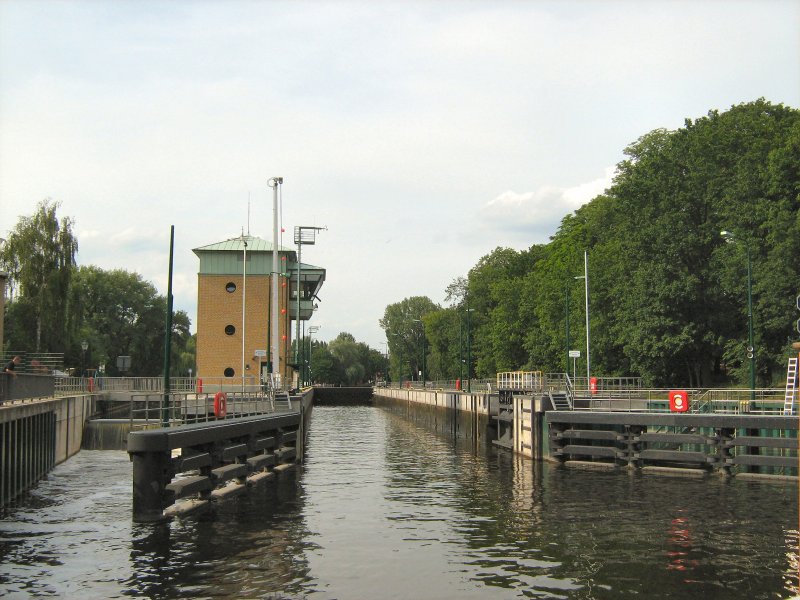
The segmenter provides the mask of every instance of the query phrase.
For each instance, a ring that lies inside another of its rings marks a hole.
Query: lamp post
[[[283,177],[273,177],[268,180],[267,186],[273,188],[273,237],[271,283],[272,301],[270,327],[271,338],[270,343],[271,348],[270,357],[271,366],[270,373],[272,380],[272,385],[278,384],[280,368],[279,323],[279,292],[278,282],[279,278],[278,257],[279,252],[278,237],[279,222],[278,213],[278,190],[283,181]]]
[[[412,321],[421,323],[422,331],[422,370],[421,374],[422,376],[423,388],[427,387],[426,386],[426,339],[424,326],[424,322],[420,319],[415,319]]]
[[[86,352],[88,348],[88,343],[85,339],[81,343],[82,354],[81,369],[81,377],[84,378],[85,374]]]
[[[303,245],[314,245],[316,232],[325,229],[324,227],[304,226],[295,226],[294,231],[294,241],[297,246],[297,274],[296,297],[296,338],[298,342],[295,346],[295,363],[299,365],[300,315],[301,287],[301,250]]]
[[[589,300],[588,265],[588,252],[584,251],[584,276],[576,276],[575,279],[584,279],[585,299],[585,312],[586,334],[586,363],[587,391],[590,386],[590,337]]]
[[[311,336],[319,330],[320,326],[313,325],[308,328],[308,358],[307,365],[308,363],[307,378],[308,382],[311,383],[311,362],[313,347],[312,340]]]
[[[397,351],[392,353],[392,356],[397,358],[398,362],[398,387],[401,389],[404,372],[404,363],[406,354],[405,349],[406,344],[404,336],[397,332],[387,332],[387,346],[390,347],[391,343],[389,340],[389,335],[399,339],[394,340],[399,343],[396,344]],[[402,340],[402,345],[397,341]]]
[[[752,273],[751,256],[749,243],[745,242],[747,270],[747,299],[748,321],[748,339],[747,356],[749,360],[749,371],[751,408],[754,408],[755,396],[755,355],[753,325],[752,294]],[[722,230],[721,235],[726,242],[733,243],[737,242],[739,238],[729,231]]]
[[[468,308],[464,311],[467,313],[467,358],[466,365],[467,387],[467,392],[471,394],[471,312],[475,312],[475,308]]]
[[[569,310],[570,304],[569,285],[565,285],[565,338],[567,357],[566,355],[565,372],[569,373],[570,345],[570,318]]]

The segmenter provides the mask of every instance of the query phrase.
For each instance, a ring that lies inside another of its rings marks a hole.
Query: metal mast
[[[282,386],[280,379],[279,308],[279,287],[278,283],[280,275],[278,254],[279,250],[279,233],[278,188],[283,182],[283,177],[274,177],[268,180],[268,186],[273,188],[273,238],[271,284],[272,297],[271,308],[271,375],[274,384]]]

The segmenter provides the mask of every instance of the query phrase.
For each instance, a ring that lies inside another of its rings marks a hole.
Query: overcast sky
[[[0,237],[46,197],[61,202],[60,216],[73,217],[79,244],[78,264],[136,271],[166,293],[170,225],[175,225],[175,305],[196,321],[197,259],[191,250],[248,232],[272,240],[272,195],[266,180],[282,175],[284,243],[291,244],[294,225],[327,226],[302,258],[328,270],[313,323],[322,326],[317,337],[328,341],[344,330],[379,350],[386,339],[378,324],[387,305],[420,294],[442,304],[446,286],[498,245],[522,249],[549,240],[563,217],[608,187],[626,146],[654,128],[679,129],[686,119],[759,98],[800,108],[800,2],[795,0],[709,1],[588,1],[268,2],[0,0]]]

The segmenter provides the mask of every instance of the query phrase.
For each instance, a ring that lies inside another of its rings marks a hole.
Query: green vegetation
[[[713,111],[675,131],[655,130],[643,136],[624,151],[628,159],[619,164],[612,187],[564,219],[550,242],[521,251],[499,247],[447,288],[448,307],[435,306],[429,299],[411,298],[389,306],[380,324],[387,333],[393,377],[408,376],[408,361],[415,370],[417,361],[408,322],[424,320],[429,379],[459,377],[465,346],[463,330],[470,315],[473,376],[492,377],[498,371],[520,369],[567,370],[566,320],[568,316],[572,349],[580,349],[585,338],[583,280],[583,252],[588,250],[592,373],[602,376],[642,376],[648,385],[708,386],[748,380],[747,252],[752,262],[753,323],[758,386],[766,386],[782,380],[796,313],[794,307],[800,276],[800,111],[760,99],[723,112]],[[721,233],[724,229],[734,234],[736,242],[727,244]],[[401,321],[395,317],[399,306],[409,306]]]
[[[346,332],[342,332],[335,339],[328,343],[312,339],[311,364],[313,383],[335,385],[358,385],[375,382],[385,376],[387,372],[387,360],[381,353],[362,342],[356,342],[354,336]],[[302,347],[307,347],[308,339],[304,338]]]
[[[156,288],[137,274],[121,270],[105,271],[94,266],[78,267],[75,261],[78,245],[72,231],[73,221],[68,218],[59,220],[57,216],[58,203],[47,200],[40,203],[34,216],[20,218],[0,253],[0,267],[9,273],[10,299],[6,307],[5,350],[35,353],[64,353],[65,366],[95,368],[103,363],[107,375],[119,375],[116,365],[117,355],[132,356],[130,376],[150,376],[159,374],[163,368],[163,346],[166,298],[157,294]],[[190,320],[185,311],[177,311],[173,317],[172,358],[172,375],[186,375],[194,365],[194,338],[189,334]],[[83,341],[89,343],[85,357],[81,346]]]

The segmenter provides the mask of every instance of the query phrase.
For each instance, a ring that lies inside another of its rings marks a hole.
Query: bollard
[[[165,486],[170,480],[170,454],[166,452],[142,452],[132,454],[133,464],[133,521],[138,522],[156,522],[164,519],[163,513],[165,501],[164,496]]]

